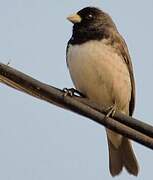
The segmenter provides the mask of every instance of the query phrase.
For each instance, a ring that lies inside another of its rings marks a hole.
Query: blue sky
[[[127,42],[134,67],[135,72],[137,92],[136,101],[136,108],[134,116],[148,123],[152,124],[153,114],[152,108],[153,94],[153,83],[152,85],[153,69],[153,25],[152,21],[153,13],[153,0],[143,1],[145,0],[125,1],[121,0],[115,1],[111,0],[105,1],[100,0],[90,1],[89,0],[83,1],[79,0],[75,1],[69,0],[58,1],[40,0],[0,0],[0,62],[5,63],[11,60],[11,66],[20,70],[42,81],[60,88],[69,87],[73,86],[66,66],[65,57],[65,51],[67,42],[71,35],[72,24],[67,21],[66,17],[70,14],[77,11],[86,6],[96,6],[108,12],[114,20],[120,32]],[[72,180],[82,180],[86,179],[91,180],[112,179],[108,170],[108,153],[105,132],[103,127],[87,119],[44,102],[12,89],[0,83],[1,114],[0,123],[0,179],[7,180],[48,180],[53,179]],[[150,150],[138,144],[134,143],[134,148],[138,158],[141,168],[140,173],[137,179],[149,179],[152,175],[153,151]],[[135,179],[124,171],[117,179]]]

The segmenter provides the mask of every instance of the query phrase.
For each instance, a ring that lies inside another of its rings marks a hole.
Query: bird
[[[125,41],[121,35],[118,31],[117,28],[110,15],[98,8],[89,6],[84,8],[66,18],[73,24],[72,35],[67,44],[66,53],[66,61],[70,74],[72,80],[76,90],[82,93],[86,97],[98,105],[98,107],[108,107],[108,110],[111,106],[115,113],[116,109],[117,110],[126,115],[132,116],[135,106],[135,83],[132,63],[130,57],[128,48]],[[108,140],[109,162],[109,167],[110,173],[113,177],[120,174],[124,167],[130,175],[137,176],[139,171],[139,165],[137,159],[133,150],[131,142],[128,138],[121,135],[113,131],[106,128],[107,140]]]

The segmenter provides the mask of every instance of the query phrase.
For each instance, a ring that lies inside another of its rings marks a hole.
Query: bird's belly
[[[81,45],[74,45],[69,47],[67,59],[68,63],[69,70],[74,84],[76,88],[83,93],[89,98],[95,102],[99,105],[109,106],[116,103],[119,110],[127,111],[131,97],[131,85],[130,78],[127,66],[118,54],[114,52],[114,50],[110,47],[106,45],[101,42],[90,41]]]

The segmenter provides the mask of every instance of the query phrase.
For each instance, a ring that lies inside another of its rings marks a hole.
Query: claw
[[[107,118],[112,117],[115,115],[116,110],[117,108],[115,103],[114,105],[112,105],[105,109],[107,110],[105,110],[107,113],[104,119],[106,120]]]
[[[69,88],[68,90],[68,88],[64,88],[63,90],[64,94],[64,97],[68,95],[72,97],[73,96],[76,94],[82,97],[85,97],[82,93],[77,90],[73,88]]]
[[[64,97],[69,95],[70,96],[72,97],[74,94],[74,93],[71,89],[65,88],[63,89],[64,95]]]

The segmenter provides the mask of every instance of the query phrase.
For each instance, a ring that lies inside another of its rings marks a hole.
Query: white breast
[[[120,110],[127,111],[131,97],[131,83],[129,73],[127,66],[123,60],[118,54],[114,52],[114,49],[107,45],[102,41],[90,41],[80,45],[70,45],[67,56],[68,58],[67,60],[70,73],[74,84],[77,89],[86,95],[95,102],[100,105],[111,105],[115,103],[117,104]]]

